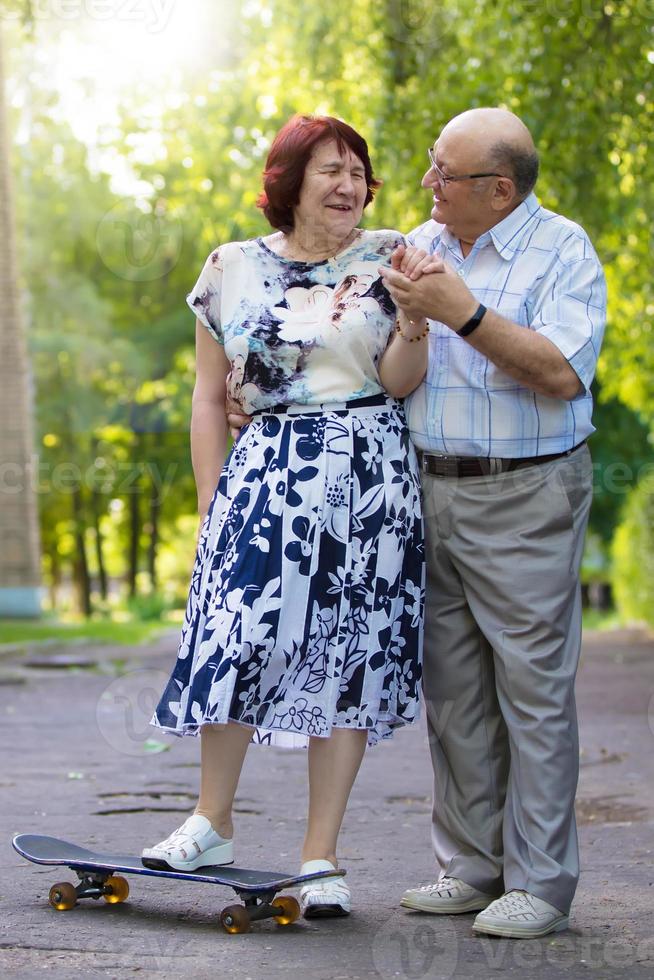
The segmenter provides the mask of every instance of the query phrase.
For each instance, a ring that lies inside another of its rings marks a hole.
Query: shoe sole
[[[412,910],[444,915],[483,911],[496,899],[490,898],[482,904],[481,900],[471,899],[464,903],[449,904],[436,907],[426,903],[422,904],[419,900],[407,899],[401,899],[400,906]]]
[[[190,872],[207,868],[223,867],[227,867],[234,864],[234,860],[227,862],[212,862],[209,864],[198,864],[192,867],[191,866],[177,867],[165,861],[159,859],[142,857],[141,862],[144,867],[154,870],[181,872]]]
[[[473,924],[472,931],[476,934],[481,934],[497,936],[507,938],[523,939],[540,938],[545,936],[551,933],[564,931],[569,928],[569,918],[565,917],[542,929],[531,931],[524,931],[506,926],[497,926],[490,924]]]
[[[226,866],[235,863],[232,856],[229,861],[220,856],[225,854],[225,847],[222,845],[214,848],[210,848],[207,852],[199,855],[191,861],[174,865],[163,859],[141,855],[141,861],[144,866],[156,870],[168,870],[185,872],[198,870],[207,867]]]
[[[325,905],[317,905],[309,906],[302,912],[304,919],[315,919],[322,918],[341,917],[350,915],[350,911],[337,904]]]

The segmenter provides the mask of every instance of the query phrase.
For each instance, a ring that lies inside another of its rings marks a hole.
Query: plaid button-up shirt
[[[432,219],[414,230],[407,238],[413,244],[443,258],[458,272],[479,302],[522,327],[537,331],[550,340],[563,354],[584,384],[584,391],[571,401],[542,396],[522,386],[442,323],[430,320],[429,365],[425,380],[404,402],[413,442],[423,450],[454,455],[519,458],[550,454],[571,449],[593,432],[591,384],[604,331],[606,315],[606,286],[602,267],[585,231],[577,224],[541,207],[532,193],[512,213],[477,240],[468,256],[463,258],[459,241]]]

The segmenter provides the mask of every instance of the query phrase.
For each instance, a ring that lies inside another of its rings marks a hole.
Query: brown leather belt
[[[501,474],[529,466],[542,464],[550,461],[568,456],[586,443],[586,439],[569,450],[553,454],[524,458],[470,457],[441,455],[422,451],[418,451],[421,470],[425,473],[439,477],[469,477]]]

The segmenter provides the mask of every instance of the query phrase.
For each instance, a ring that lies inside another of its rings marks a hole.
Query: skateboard
[[[280,926],[290,925],[300,917],[300,907],[294,896],[276,895],[279,891],[323,878],[340,877],[346,873],[343,869],[300,875],[238,868],[226,865],[205,867],[187,872],[162,867],[146,867],[139,857],[98,853],[70,842],[49,836],[22,834],[13,837],[13,847],[23,857],[36,864],[64,866],[75,872],[79,880],[77,884],[66,881],[55,883],[49,891],[49,905],[60,911],[71,910],[81,898],[103,899],[110,904],[122,903],[129,896],[129,884],[121,873],[207,883],[229,887],[240,897],[242,903],[224,907],[220,914],[220,923],[227,933],[245,933],[254,921],[273,917]]]

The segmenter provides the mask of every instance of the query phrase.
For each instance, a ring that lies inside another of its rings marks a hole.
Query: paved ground
[[[570,932],[530,942],[473,938],[471,915],[443,918],[400,910],[397,904],[403,888],[435,878],[429,840],[430,770],[424,728],[407,731],[368,752],[348,813],[340,850],[355,901],[355,913],[347,920],[300,922],[283,930],[270,921],[256,925],[249,935],[228,936],[217,925],[217,911],[232,900],[232,893],[214,886],[132,877],[129,902],[113,906],[88,900],[69,912],[56,912],[46,903],[50,884],[73,874],[28,864],[11,849],[10,837],[17,832],[46,832],[103,849],[138,852],[144,842],[157,841],[182,821],[194,802],[199,773],[196,740],[165,739],[163,752],[146,723],[174,658],[176,633],[139,650],[68,648],[80,662],[78,668],[48,668],[42,654],[5,652],[0,665],[0,740],[5,749],[0,780],[0,969],[6,977],[35,977],[47,969],[56,977],[252,978],[373,978],[409,980],[495,977],[565,978],[653,977],[654,963],[654,642],[639,633],[591,634],[586,638],[578,685],[582,740],[582,773],[578,799],[583,871]],[[294,870],[297,865],[306,802],[304,753],[256,746],[247,759],[237,804],[237,864]]]

